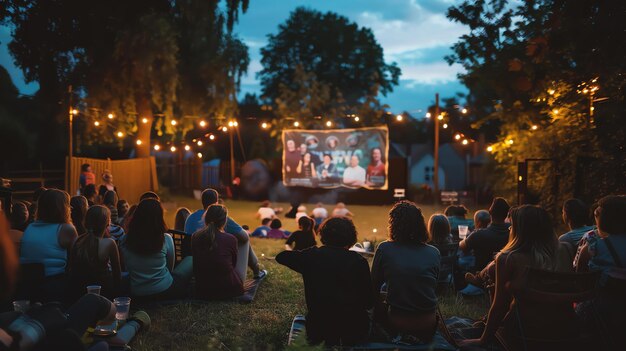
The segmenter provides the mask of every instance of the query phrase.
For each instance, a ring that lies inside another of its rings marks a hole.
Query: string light
[[[488,146],[487,149],[488,152],[492,152],[493,151],[493,147],[492,146]]]
[[[76,109],[72,109],[71,112],[73,115],[76,115],[80,112]]]
[[[205,126],[206,128],[207,122],[205,120],[201,120],[199,123],[200,127],[204,128]]]
[[[430,118],[431,117],[431,113],[429,111],[427,114],[426,112],[425,118]]]
[[[293,124],[294,127],[299,127],[299,122],[297,121],[296,120]]]
[[[443,120],[443,115],[441,114],[440,115],[439,114],[437,118],[439,119],[437,120]]]
[[[261,124],[262,129],[267,129],[269,127],[268,123],[264,122]]]
[[[465,108],[464,108],[461,110],[462,114],[467,114],[468,110]]]
[[[332,122],[331,121],[327,121],[326,124],[327,127],[331,127],[332,126]]]
[[[202,146],[203,144],[204,143],[200,140],[198,140],[197,143],[198,146]]]
[[[227,132],[228,130],[228,129],[225,125],[224,128],[223,126],[221,130],[224,132]]]
[[[110,113],[107,115],[108,119],[113,119],[114,118],[114,114],[112,113]]]
[[[116,134],[118,138],[122,138],[124,136],[123,132],[119,131],[116,133]]]
[[[403,116],[400,114],[396,116],[396,120],[398,121],[402,121],[403,120]]]
[[[509,139],[508,141],[507,139],[507,143],[511,145],[514,143],[513,139]]]
[[[99,121],[95,121],[94,124],[94,126],[98,127],[99,125],[100,127],[100,122]]]
[[[172,126],[175,126],[179,123],[175,120],[171,120],[171,122],[170,122]]]
[[[141,139],[137,139],[136,142],[137,145],[142,145],[142,140]]]
[[[157,151],[159,151],[161,147],[160,146],[159,144],[155,144],[154,146],[154,150]]]
[[[460,140],[461,139],[461,135],[460,134],[456,134],[454,138],[457,140]]]
[[[147,122],[148,124],[148,119],[144,117],[143,119],[142,117],[142,123],[146,124]]]
[[[233,122],[234,127],[238,127],[238,122],[236,121]]]
[[[354,119],[355,122],[359,122],[360,119],[359,116],[355,116]]]
[[[215,138],[215,137],[212,133],[209,137],[210,140],[214,140]]]
[[[170,148],[171,152],[175,152],[176,151],[176,147],[175,146],[171,146]]]
[[[557,109],[553,109],[553,113],[556,114],[560,113],[559,112],[559,110]]]
[[[192,148],[188,145],[185,145],[184,148],[187,152],[188,151]]]
[[[555,91],[554,89],[550,89],[549,91],[548,89],[548,93],[551,95],[554,95]]]
[[[229,121],[228,124],[229,127],[233,127],[234,126],[234,122],[233,121]]]
[[[443,126],[444,129],[447,129],[448,128],[448,124],[446,123],[444,123]]]
[[[201,159],[203,156],[204,155],[200,152],[198,152],[197,155],[197,157]]]
[[[463,145],[467,145],[469,143],[467,139],[464,139],[462,142]]]
[[[533,130],[537,130],[538,128],[538,126],[536,125],[532,125],[531,129]]]

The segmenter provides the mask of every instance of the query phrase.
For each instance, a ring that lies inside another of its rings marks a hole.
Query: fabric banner
[[[369,128],[325,130],[301,130],[297,129],[283,130],[282,136],[283,148],[283,183],[287,186],[298,186],[318,188],[334,188],[338,187],[361,188],[386,190],[388,186],[388,127],[373,127]]]

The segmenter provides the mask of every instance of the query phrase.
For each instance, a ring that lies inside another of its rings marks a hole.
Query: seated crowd
[[[357,241],[357,230],[344,203],[339,203],[331,215],[318,203],[309,217],[301,203],[293,208],[299,229],[291,234],[283,230],[281,221],[269,202],[264,202],[256,215],[262,225],[250,233],[230,217],[227,207],[221,204],[218,192],[208,188],[201,195],[202,208],[192,212],[184,208],[177,210],[174,231],[165,224],[163,207],[157,194],[148,191],[133,205],[118,199],[116,189],[100,188],[102,195],[70,197],[66,192],[54,189],[40,190],[34,204],[15,202],[9,216],[11,229],[5,228],[4,216],[0,216],[0,283],[10,288],[0,290],[0,303],[9,302],[15,288],[17,264],[40,264],[43,268],[42,295],[49,301],[61,301],[72,310],[94,311],[87,317],[75,317],[90,323],[109,318],[110,298],[126,295],[143,302],[184,299],[251,301],[245,298],[251,287],[266,276],[250,243],[250,236],[285,240],[285,250],[276,256],[276,262],[302,274],[307,308],[306,335],[309,343],[330,346],[350,346],[376,339],[390,340],[397,336],[428,343],[433,339],[439,326],[438,297],[443,256],[455,255],[455,269],[465,274],[463,279],[453,275],[457,287],[470,283],[487,292],[491,299],[489,311],[483,320],[478,338],[462,340],[461,346],[491,347],[498,333],[510,341],[519,337],[519,323],[540,320],[528,333],[539,339],[556,334],[574,338],[583,330],[596,335],[615,335],[619,319],[626,310],[625,297],[605,288],[626,275],[626,227],[621,217],[626,211],[626,196],[608,196],[600,200],[594,211],[595,225],[590,224],[590,208],[575,198],[563,204],[563,220],[570,230],[559,237],[555,234],[553,221],[545,209],[531,205],[511,207],[504,198],[495,198],[488,210],[477,210],[473,220],[464,218],[468,211],[464,206],[451,206],[442,214],[434,214],[426,221],[421,209],[410,201],[398,201],[388,213],[388,240],[378,243],[371,267],[365,257],[351,249]],[[574,316],[571,303],[547,303],[538,307],[519,307],[517,292],[523,290],[531,270],[568,273],[599,271],[599,289],[605,292],[577,304]],[[551,319],[535,318],[547,310],[571,320],[577,315],[584,327],[578,328],[555,325]],[[0,350],[9,349],[17,335],[0,318]],[[170,233],[180,233],[189,243],[188,255],[177,260],[174,239]],[[101,297],[84,298],[84,290],[87,285],[101,285]],[[71,320],[64,330],[80,337],[85,328],[72,326]],[[467,236],[460,235],[459,226],[469,228]],[[245,281],[248,267],[252,272],[253,280]],[[137,330],[146,322],[138,317]],[[511,317],[514,311],[520,311],[517,319]],[[36,209],[33,217],[28,210]]]

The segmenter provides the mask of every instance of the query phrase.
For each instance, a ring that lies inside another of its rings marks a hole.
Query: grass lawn
[[[284,349],[292,319],[297,314],[305,314],[306,310],[301,276],[265,257],[273,257],[283,249],[283,241],[252,238],[252,245],[262,264],[270,273],[262,284],[253,303],[246,305],[231,303],[183,304],[148,310],[152,321],[152,328],[146,333],[140,334],[131,345],[135,350],[185,350]],[[351,205],[347,207],[355,214],[354,220],[361,240],[381,241],[385,239],[388,206],[361,206]],[[457,315],[477,318],[485,313],[487,307],[484,298],[470,299],[457,298],[453,293],[439,300],[444,316]],[[240,224],[247,224],[252,228],[256,227],[258,221],[254,217],[258,204],[253,202],[239,201],[227,201],[230,216]],[[172,227],[175,212],[178,207],[186,207],[192,210],[200,206],[199,201],[190,198],[174,197],[165,202],[167,222]],[[294,219],[284,219],[284,228],[288,230],[297,230]],[[438,209],[430,207],[422,207],[427,218]],[[289,204],[275,204],[276,208],[282,206],[287,211]],[[314,207],[308,204],[307,211]],[[327,206],[328,211],[332,210],[332,206]]]

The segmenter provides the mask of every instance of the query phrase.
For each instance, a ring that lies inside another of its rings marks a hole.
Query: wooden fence
[[[156,165],[154,157],[123,160],[98,159],[77,157],[72,157],[71,159],[67,159],[69,172],[69,184],[65,187],[71,195],[76,194],[78,190],[82,164],[90,164],[92,170],[96,175],[96,186],[102,182],[101,176],[104,170],[110,170],[113,176],[113,181],[116,187],[120,199],[124,199],[134,204],[145,191],[158,191],[158,183],[156,169]]]

